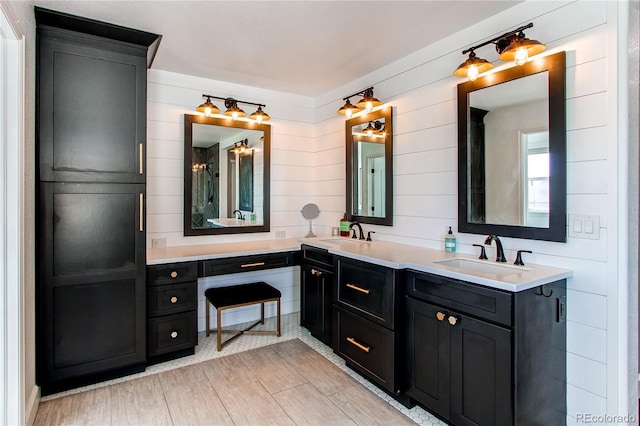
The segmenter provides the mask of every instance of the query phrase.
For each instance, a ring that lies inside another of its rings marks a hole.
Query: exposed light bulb
[[[239,116],[237,111],[233,111],[232,114],[232,120],[236,121],[238,119],[238,115]]]
[[[353,113],[351,108],[347,108],[345,111],[345,115],[348,119],[352,118]]]
[[[514,62],[518,65],[524,65],[528,60],[528,52],[526,48],[527,47],[520,46],[516,51],[514,58]]]
[[[212,109],[209,107],[205,107],[204,111],[204,115],[207,117],[210,117],[212,113]]]
[[[365,110],[368,114],[369,113],[372,111],[373,107],[373,103],[371,101],[367,101],[365,105]]]
[[[257,115],[256,120],[259,124],[261,124],[263,120],[263,119],[262,115]]]
[[[471,81],[475,81],[477,78],[479,74],[479,72],[477,66],[474,64],[473,64],[468,68],[467,75],[469,80]]]
[[[368,130],[367,132],[367,136],[371,137],[373,135],[373,131],[372,130]]]

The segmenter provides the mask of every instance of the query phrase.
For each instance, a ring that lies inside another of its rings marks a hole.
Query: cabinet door
[[[305,264],[302,267],[301,294],[301,325],[309,329],[312,335],[328,345],[332,345],[333,316],[332,311],[333,289],[333,275],[331,272],[313,265]]]
[[[446,320],[448,312],[442,308],[410,298],[406,298],[406,316],[405,320],[406,334],[406,382],[408,386],[407,394],[430,410],[444,418],[449,418],[450,404],[450,325]]]
[[[68,33],[49,30],[39,30],[38,59],[38,118],[39,180],[44,181],[120,182],[145,183],[144,168],[146,129],[146,50],[141,48],[130,52],[123,52],[122,44],[109,43],[101,39],[94,40],[83,35],[83,44],[78,44],[77,36],[71,40]]]
[[[145,292],[145,243],[143,198],[145,185],[133,184],[85,184],[41,183],[39,214],[37,309],[38,354],[39,358],[38,382],[45,387],[55,381],[109,370],[145,362],[145,325],[146,315]]]
[[[450,420],[454,425],[513,425],[512,374],[512,365],[511,334],[510,330],[452,312],[446,321],[450,324],[451,342],[451,411]]]

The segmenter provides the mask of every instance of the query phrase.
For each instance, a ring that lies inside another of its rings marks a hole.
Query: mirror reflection
[[[268,176],[268,163],[264,160],[268,151],[268,125],[189,115],[185,115],[185,235],[248,232],[260,232],[268,230],[268,207],[265,203],[268,186],[264,184]]]
[[[364,223],[387,225],[392,225],[392,134],[391,107],[383,109],[350,119],[346,123],[347,147],[347,213],[351,219]]]
[[[542,227],[547,228],[549,224],[549,189],[548,72],[542,72],[527,77],[510,81],[469,93],[470,121],[468,140],[471,158],[470,186],[472,190],[470,202],[469,222]]]

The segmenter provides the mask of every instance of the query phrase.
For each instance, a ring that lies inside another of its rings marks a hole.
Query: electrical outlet
[[[166,247],[167,241],[167,239],[165,238],[152,238],[151,243],[152,248],[162,248]]]
[[[286,237],[286,231],[276,231],[275,235],[276,237],[276,239],[285,239]]]

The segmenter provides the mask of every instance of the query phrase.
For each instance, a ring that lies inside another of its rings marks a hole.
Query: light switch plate
[[[162,248],[166,247],[167,241],[167,239],[165,238],[152,238],[151,243],[152,248]]]
[[[569,217],[569,237],[598,240],[600,237],[600,230],[599,215],[570,214]]]

